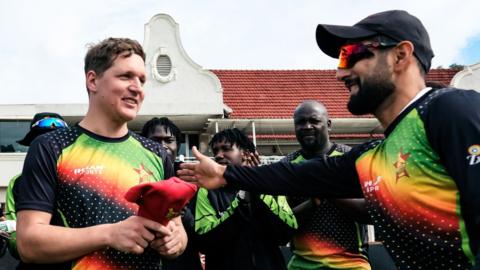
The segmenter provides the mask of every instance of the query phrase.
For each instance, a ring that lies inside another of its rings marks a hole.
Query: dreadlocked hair
[[[143,137],[147,137],[148,138],[155,132],[155,128],[160,125],[164,127],[165,132],[168,132],[169,129],[171,133],[176,139],[178,145],[179,144],[181,143],[181,132],[179,128],[169,119],[167,117],[163,117],[159,118],[155,117],[145,123],[142,129],[141,134]]]
[[[251,140],[249,139],[245,133],[236,128],[232,128],[234,129],[226,129],[215,134],[209,143],[209,147],[212,148],[215,143],[226,142],[230,143],[232,145],[237,145],[237,147],[242,148],[240,149],[246,150],[252,153],[254,153],[256,150],[255,146]]]

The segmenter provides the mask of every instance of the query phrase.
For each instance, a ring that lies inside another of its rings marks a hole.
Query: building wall
[[[216,75],[197,64],[186,54],[181,43],[178,24],[168,15],[164,14],[158,14],[153,17],[145,26],[144,48],[147,56],[146,63],[147,75],[148,79],[144,87],[145,89],[146,98],[140,114],[153,115],[215,115],[219,116],[223,115],[223,100],[221,84]],[[170,61],[170,70],[168,67],[168,63],[164,63],[162,70],[170,73],[162,75],[157,66],[159,57],[167,57]]]
[[[467,89],[472,89],[477,91],[480,92],[480,63],[464,67],[464,69],[456,74],[453,78],[451,84],[456,87],[458,88]]]
[[[2,153],[0,156],[0,203],[5,201],[5,191],[10,179],[21,172],[23,166],[23,162],[26,154],[24,153]]]

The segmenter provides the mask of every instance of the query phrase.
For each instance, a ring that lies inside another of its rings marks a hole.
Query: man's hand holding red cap
[[[187,246],[188,238],[180,217],[178,217],[169,221],[167,225],[163,227],[170,233],[166,234],[160,232],[156,233],[156,238],[150,243],[150,247],[155,250],[161,255],[167,258],[171,259],[177,257],[182,254],[186,247]]]
[[[109,229],[107,235],[108,238],[107,245],[117,250],[127,253],[141,254],[151,241],[155,239],[155,232],[161,232],[171,234],[169,230],[164,229],[162,225],[154,221],[138,216],[132,216],[124,220],[113,224],[109,224]]]

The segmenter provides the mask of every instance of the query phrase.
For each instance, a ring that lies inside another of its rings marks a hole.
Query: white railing
[[[260,156],[260,161],[262,165],[266,165],[280,161],[285,156]],[[193,157],[184,157],[184,162],[190,163],[195,162],[196,162],[196,159]],[[213,160],[213,157],[209,157],[212,158]]]

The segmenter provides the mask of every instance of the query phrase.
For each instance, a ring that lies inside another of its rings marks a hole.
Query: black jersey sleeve
[[[425,110],[425,126],[427,135],[432,147],[438,154],[442,163],[458,186],[461,209],[461,214],[465,222],[465,226],[470,240],[470,244],[473,253],[476,258],[476,265],[480,266],[480,250],[479,246],[480,242],[480,94],[472,90],[441,90],[445,92],[432,99]]]
[[[201,252],[208,253],[214,253],[224,249],[225,249],[225,243],[233,243],[238,241],[238,236],[241,231],[251,227],[251,218],[249,205],[241,201],[237,201],[238,205],[233,208],[232,203],[235,199],[236,195],[230,191],[229,192],[221,189],[208,191],[207,197],[197,193],[195,200],[195,204],[202,204],[206,205],[212,209],[212,212],[218,213],[217,218],[223,216],[228,213],[228,209],[233,209],[228,218],[222,221],[218,224],[203,232],[199,232],[197,231],[194,242],[196,242]],[[199,222],[213,213],[207,213],[203,214],[201,210],[195,208],[195,222]]]
[[[286,245],[291,239],[297,227],[293,225],[288,223],[288,221],[281,218],[281,216],[287,216],[289,213],[280,211],[276,214],[268,207],[264,200],[262,200],[260,195],[254,194],[251,199],[252,211],[252,217],[257,224],[260,233],[264,235],[265,238],[269,240],[270,243],[274,243],[277,245]],[[278,196],[272,196],[273,201],[278,205]]]
[[[55,151],[55,147],[51,143],[47,136],[40,136],[32,142],[25,159],[21,177],[17,181],[14,187],[14,192],[16,200],[16,206],[17,212],[23,210],[35,210],[53,213],[54,209],[55,196],[55,192],[57,184],[57,177],[56,166],[58,155]]]
[[[269,165],[252,168],[246,167],[229,165],[226,170],[224,176],[228,184],[240,189],[247,190],[253,190],[260,193],[271,194],[299,195],[328,198],[359,198],[363,197],[355,167],[355,161],[363,147],[357,147],[345,155],[334,157],[326,157],[311,159],[300,164],[293,164],[286,162],[279,162]]]

